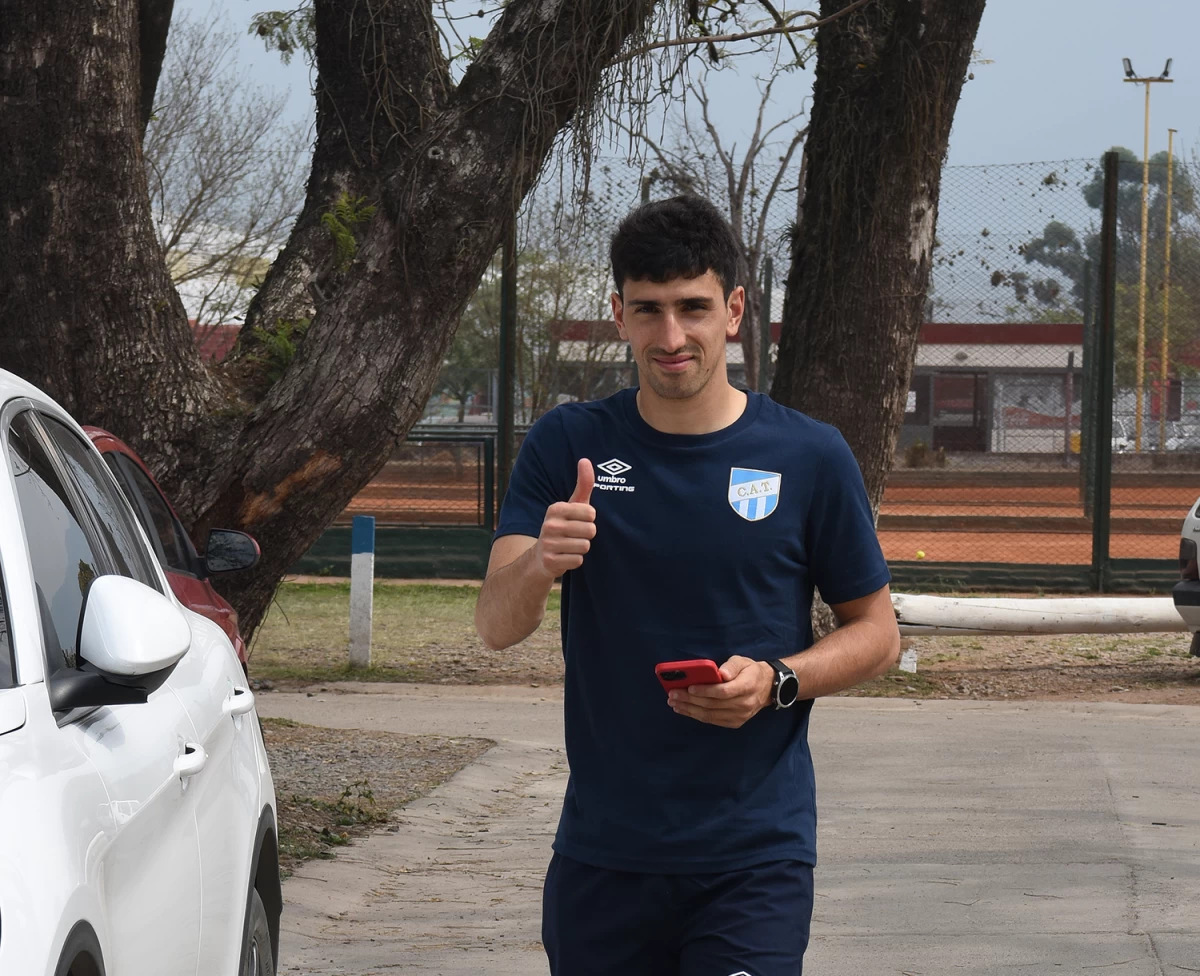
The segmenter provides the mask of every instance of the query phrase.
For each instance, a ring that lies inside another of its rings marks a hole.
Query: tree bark
[[[165,55],[170,24],[175,0],[140,0],[138,17],[139,31],[139,96],[141,132],[143,136],[153,113],[155,95]]]
[[[5,79],[0,105],[0,277],[0,363],[47,391],[83,422],[99,424],[152,447],[146,459],[163,467],[179,462],[178,417],[215,410],[220,398],[195,353],[183,308],[168,275],[153,230],[141,149],[139,7],[136,0],[100,4],[42,0],[35,4],[14,2],[4,5],[4,31],[0,36],[0,63]]]
[[[878,511],[902,422],[929,280],[941,174],[953,118],[967,70],[985,0],[879,0],[819,28],[801,228],[794,238],[772,397],[841,429],[859,462],[873,508]],[[821,0],[821,17],[831,16],[847,5],[845,0]]]
[[[317,39],[316,142],[305,203],[285,248],[272,265],[248,310],[239,353],[248,356],[258,349],[251,332],[257,326],[272,330],[278,320],[312,319],[321,296],[337,287],[338,272],[333,239],[320,220],[342,196],[378,203],[382,180],[390,168],[402,164],[402,157],[433,114],[442,108],[452,87],[447,63],[441,52],[430,4],[383,0],[369,17],[355,4],[317,0],[314,9]]]
[[[535,181],[559,133],[598,91],[602,73],[630,35],[642,30],[655,0],[512,0],[454,90],[430,30],[430,0],[316,0],[319,107],[318,146],[303,220],[276,276],[289,286],[266,295],[255,314],[264,325],[294,314],[294,296],[318,280],[311,325],[296,356],[275,384],[264,389],[245,358],[215,376],[201,365],[153,235],[140,151],[137,0],[92,4],[47,0],[13,5],[0,46],[0,63],[28,83],[15,101],[9,72],[0,98],[0,252],[15,257],[0,263],[0,355],[3,364],[51,391],[84,422],[100,422],[132,443],[153,467],[201,543],[212,526],[245,529],[260,539],[264,559],[228,589],[248,635],[259,625],[279,580],[382,465],[423,410],[461,312],[498,246],[502,228]],[[342,192],[369,197],[376,214],[356,230],[358,252],[348,264],[329,261],[333,240],[321,234],[321,217]]]

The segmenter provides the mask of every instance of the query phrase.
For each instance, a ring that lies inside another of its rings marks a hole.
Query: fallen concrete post
[[[1088,597],[1060,599],[1025,598],[956,598],[922,595],[893,594],[892,601],[901,634],[905,636],[1104,634],[1131,633],[1186,632],[1188,628],[1169,597]]]

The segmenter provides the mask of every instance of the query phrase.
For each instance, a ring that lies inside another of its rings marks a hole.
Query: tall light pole
[[[1165,224],[1165,241],[1163,291],[1163,326],[1160,355],[1160,426],[1159,451],[1165,451],[1169,381],[1168,374],[1170,283],[1171,260],[1173,167],[1173,137],[1177,130],[1169,127]]]
[[[1173,59],[1168,58],[1162,74],[1156,77],[1138,77],[1129,59],[1123,58],[1125,81],[1145,85],[1144,142],[1142,196],[1140,264],[1139,299],[1136,369],[1135,450],[1140,452],[1142,448],[1145,344],[1145,313],[1148,218],[1149,149],[1149,114],[1151,84],[1158,82],[1174,82],[1168,76]]]

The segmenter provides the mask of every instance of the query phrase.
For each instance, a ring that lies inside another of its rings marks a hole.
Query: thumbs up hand
[[[596,513],[589,501],[595,484],[594,468],[587,458],[578,461],[576,486],[568,502],[555,502],[548,508],[537,543],[539,563],[543,571],[553,579],[582,565],[584,556],[590,550],[590,541],[596,534]]]

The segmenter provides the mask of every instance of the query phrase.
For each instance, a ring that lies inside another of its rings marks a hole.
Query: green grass
[[[477,660],[482,648],[474,630],[474,611],[479,588],[473,585],[445,585],[376,583],[373,594],[372,667],[367,670],[348,666],[349,583],[286,583],[281,586],[264,623],[251,644],[251,670],[254,677],[311,681],[366,680],[401,681],[429,680],[431,661],[444,668]],[[542,629],[545,639],[557,641],[560,594],[552,590]]]

